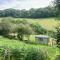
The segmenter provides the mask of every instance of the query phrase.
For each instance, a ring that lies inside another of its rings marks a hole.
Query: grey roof
[[[43,35],[37,35],[34,37],[39,38],[49,38],[49,36]]]

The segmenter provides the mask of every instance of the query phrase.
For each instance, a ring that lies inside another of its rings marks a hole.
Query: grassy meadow
[[[32,19],[28,18],[30,19],[26,18],[14,18],[12,19],[19,20],[27,20],[27,22],[32,23],[40,24],[40,25],[48,30],[55,30],[55,28],[59,23],[60,25],[60,20],[58,20],[55,18],[44,18],[36,19]],[[2,19],[2,18],[1,17],[1,19]]]
[[[44,52],[46,53],[46,51],[49,58],[49,60],[54,60],[55,59],[58,54],[59,56],[59,49],[55,46],[51,47],[51,46],[37,45],[31,44],[27,44],[23,42],[17,40],[5,38],[4,37],[0,37],[0,54],[2,51],[3,50],[7,48],[12,49],[10,50],[16,49],[20,50],[22,47],[25,51],[25,48],[27,50],[32,47],[35,47],[36,49],[40,49],[39,48]],[[24,54],[22,51],[19,53],[23,53]],[[2,54],[0,58],[2,57],[3,59]]]
[[[55,30],[55,28],[59,23],[60,25],[60,20],[58,20],[55,18],[44,18],[36,19],[32,19],[28,18],[30,19],[26,18],[11,18],[11,19],[15,20],[19,20],[19,21],[23,20],[27,20],[27,22],[32,23],[40,24],[40,25],[48,30]],[[8,18],[9,18],[11,17],[3,17],[5,18],[0,18],[0,20]]]
[[[36,45],[36,44],[28,44],[22,41],[19,41],[18,39],[16,40],[15,39],[10,39],[0,36],[0,52],[1,54],[0,54],[0,60],[2,60],[3,59],[4,60],[5,57],[5,55],[4,55],[4,51],[6,48],[9,49],[11,52],[10,52],[12,54],[12,59],[11,60],[27,60],[28,59],[29,60],[30,57],[31,57],[32,55],[31,56],[29,55],[29,57],[27,56],[28,55],[28,52],[29,54],[35,50],[32,50],[34,48],[34,49],[37,49],[37,51],[36,52],[39,53],[40,51],[38,52],[39,49],[41,49],[43,52],[47,54],[48,58],[47,60],[55,60],[55,59],[57,55],[60,55],[60,51],[59,48],[57,46],[47,46],[47,45],[41,45],[41,44],[38,44]],[[27,19],[27,18],[11,18],[17,21],[18,20],[21,21],[21,20],[27,20],[27,22],[29,22],[29,23],[35,23],[35,24],[38,24],[41,25],[43,27],[48,30],[55,31],[55,28],[60,22],[59,20],[55,20],[55,18]],[[34,42],[34,39],[36,39],[32,35],[30,36],[30,40]],[[34,57],[36,55],[36,56],[38,55],[38,56],[41,56],[39,55],[34,52],[34,53],[32,53]],[[6,19],[6,18],[0,18],[0,22],[2,19]],[[10,58],[10,55],[9,55],[7,60],[10,60],[9,58]],[[33,59],[30,59],[30,60],[33,60]],[[16,51],[17,48],[17,51]],[[27,59],[24,58],[27,58]],[[36,59],[39,60],[39,59]],[[13,54],[15,54],[13,55]],[[34,55],[34,54],[36,54]],[[15,56],[17,56],[15,57]],[[18,57],[16,58],[16,57]],[[19,58],[21,58],[19,59]],[[9,17],[10,18],[10,17]],[[30,50],[31,50],[31,51]],[[30,51],[30,52],[29,52]],[[27,56],[27,57],[26,56]],[[38,57],[37,57],[38,58]],[[43,59],[42,60],[43,60]]]
[[[56,18],[43,18],[41,19],[32,19],[28,20],[27,18],[27,20],[32,23],[40,24],[40,25],[48,30],[54,30],[55,28],[60,22],[59,19],[58,21],[54,19]]]

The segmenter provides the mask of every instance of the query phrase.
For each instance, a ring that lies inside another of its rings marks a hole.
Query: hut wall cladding
[[[40,35],[36,35],[35,38],[36,43],[41,44],[43,44],[51,46],[56,45],[56,40],[53,38],[48,37],[50,36]]]
[[[35,38],[36,43],[45,44],[47,45],[49,40],[49,37],[44,35],[36,35]]]

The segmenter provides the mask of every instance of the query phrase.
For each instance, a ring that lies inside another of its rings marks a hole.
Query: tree
[[[45,29],[41,26],[38,24],[31,24],[33,31],[34,29],[35,34],[46,34],[46,29]]]
[[[23,18],[27,18],[28,16],[28,11],[24,9],[22,10],[20,10],[20,17]]]
[[[54,0],[55,2],[56,11],[57,17],[60,17],[60,0]]]
[[[24,35],[28,36],[34,33],[33,32],[33,31],[31,27],[27,24],[26,25],[24,24],[19,24],[17,30],[17,32],[18,36],[17,34],[18,39],[23,40]]]
[[[54,8],[55,7],[53,7],[47,6],[49,7],[35,9],[33,8],[32,8],[28,10],[23,9],[23,10],[12,9],[10,8],[11,9],[0,10],[0,17],[10,17],[23,18],[41,18],[54,17],[56,16],[55,13],[56,12]]]
[[[10,26],[9,23],[5,22],[0,22],[0,35],[7,36],[8,35],[10,30]]]

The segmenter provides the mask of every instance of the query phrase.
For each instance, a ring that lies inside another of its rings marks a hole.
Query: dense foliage
[[[35,32],[36,35],[42,34],[46,34],[47,32],[47,30],[38,24],[31,24],[32,28]]]
[[[36,9],[32,8],[29,10],[24,10],[26,9],[20,10],[12,9],[0,10],[0,17],[7,17],[11,16],[11,17],[24,18],[41,18],[54,17],[56,16],[56,11],[54,7],[52,7],[48,6],[50,7],[40,8]]]
[[[8,39],[0,36],[0,60],[54,60],[56,56],[56,55],[60,55],[59,50],[58,48],[54,46],[55,47],[41,45],[40,45],[26,44],[26,43],[12,39]],[[58,59],[58,56],[57,57]]]
[[[55,1],[55,5],[57,12],[56,10],[57,16],[59,16],[60,18],[60,0],[53,0]]]
[[[57,44],[60,45],[60,26],[56,27],[56,30],[55,37],[57,40]]]
[[[38,34],[38,35],[41,34],[46,34],[47,30],[46,32],[46,29],[45,29],[41,26],[38,24],[34,24],[30,23],[26,20],[22,19],[24,20],[17,20],[19,19],[16,20],[12,18],[3,18],[0,22],[0,35],[10,38],[15,38],[21,40],[25,40],[23,38],[24,36],[29,37],[29,36],[35,34],[33,35]],[[29,38],[28,39],[29,41]]]
[[[54,0],[56,9],[56,13],[59,20],[60,20],[60,0]],[[60,22],[59,24],[56,28],[56,34],[57,44],[59,44],[60,46]]]
[[[0,60],[47,60],[48,56],[47,58],[47,54],[46,54],[42,51],[41,51],[40,47],[39,50],[36,46],[36,48],[31,46],[27,47],[29,46],[25,46],[23,45],[19,48],[15,47],[17,48],[13,48],[5,46],[0,46]]]

